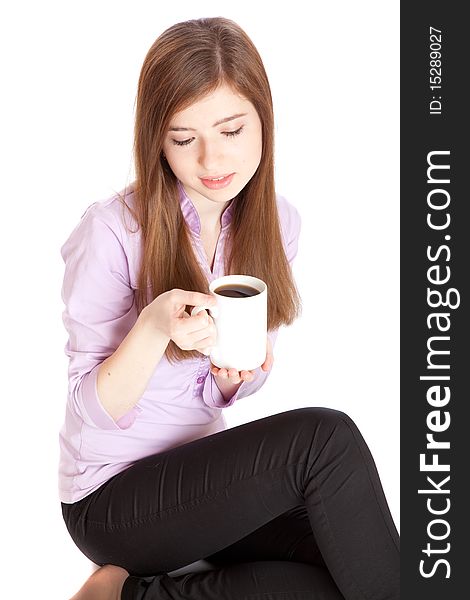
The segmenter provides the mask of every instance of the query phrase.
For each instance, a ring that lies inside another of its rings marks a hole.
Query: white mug
[[[216,307],[198,306],[193,308],[190,315],[195,315],[203,310],[207,310],[214,320],[217,332],[216,345],[208,349],[204,353],[209,354],[213,364],[220,368],[233,368],[239,371],[256,369],[264,363],[266,356],[267,334],[267,287],[266,283],[255,277],[243,275],[227,275],[212,281],[209,287],[209,292],[217,299]],[[256,289],[258,293],[254,295],[245,297],[227,297],[215,291],[222,287],[236,284]]]

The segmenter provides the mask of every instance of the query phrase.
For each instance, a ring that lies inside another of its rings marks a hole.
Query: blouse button
[[[205,379],[205,378],[201,376],[197,378],[197,383],[199,384],[203,383]]]

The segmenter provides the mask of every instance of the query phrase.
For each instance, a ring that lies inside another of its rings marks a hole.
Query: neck
[[[221,216],[231,201],[221,203],[212,201],[198,195],[196,198],[190,197],[191,201],[196,209],[201,223],[202,230],[207,231],[213,231],[219,229],[221,224]]]
[[[234,199],[227,200],[227,202],[216,202],[207,198],[193,189],[189,193],[183,185],[184,192],[189,199],[196,210],[200,221],[202,230],[209,233],[219,232],[221,225],[221,217],[227,207]]]

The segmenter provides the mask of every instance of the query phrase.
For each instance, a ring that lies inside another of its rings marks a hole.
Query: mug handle
[[[195,316],[204,310],[207,310],[209,313],[213,318],[217,318],[217,317],[219,313],[217,306],[212,306],[210,307],[202,305],[200,306],[195,306],[191,311],[191,316]],[[212,348],[213,347],[209,347],[205,348],[201,351],[203,355],[209,356],[211,352]]]

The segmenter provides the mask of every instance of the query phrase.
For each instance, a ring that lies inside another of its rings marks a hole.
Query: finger
[[[240,383],[241,379],[240,380],[239,372],[235,369],[231,368],[233,369],[229,369],[228,374],[230,382],[234,384]]]
[[[214,341],[212,337],[208,337],[194,343],[193,348],[198,351],[207,356],[209,356],[211,352],[214,345]]]
[[[192,320],[191,322],[187,321],[187,325],[190,325],[194,327],[194,331],[198,331],[205,327],[211,328],[211,329],[215,334],[216,330],[215,323],[213,319],[210,314],[208,314],[206,310],[202,310],[201,312],[194,316],[189,316]]]
[[[240,374],[242,380],[248,382],[250,382],[254,380],[254,374],[250,371],[243,370]]]
[[[204,327],[210,324],[210,318],[208,312],[204,309],[194,316],[189,315],[191,319],[193,319],[191,323],[194,323],[197,328],[201,323]]]
[[[185,318],[180,319],[176,325],[179,336],[187,337],[187,343],[193,343],[210,335],[216,337],[216,328],[214,324],[210,322],[209,317],[205,311],[202,311],[201,313],[193,317]]]
[[[227,369],[223,368],[221,368],[218,373],[217,375],[223,379],[228,379],[228,374]]]
[[[203,310],[195,316],[192,316],[182,309],[179,313],[173,316],[174,325],[179,332],[183,335],[203,329],[214,322],[205,310]]]
[[[194,326],[194,319],[197,317],[192,317],[187,319],[182,319],[176,324],[174,326],[172,333],[172,337],[178,345],[184,349],[199,349],[202,347],[213,346],[216,344],[217,334],[215,326],[211,325],[201,327],[202,324],[197,320]]]
[[[216,302],[215,297],[211,295],[193,291],[189,291],[178,289],[172,290],[173,294],[173,300],[175,304],[183,304],[191,306],[201,306],[205,305],[210,306],[215,306]]]

